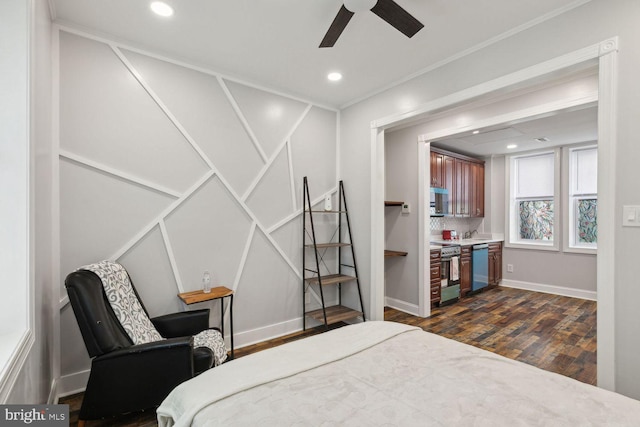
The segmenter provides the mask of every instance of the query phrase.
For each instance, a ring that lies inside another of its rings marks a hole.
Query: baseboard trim
[[[521,281],[503,279],[500,286],[525,290],[527,290],[564,296],[588,300],[597,301],[597,292],[565,287],[553,285],[543,284]]]
[[[389,297],[385,297],[385,306],[387,306],[406,313],[416,316],[420,316],[420,310],[418,305],[414,304],[408,303],[404,301]]]
[[[89,378],[90,370],[82,371],[60,377],[57,383],[57,391],[55,399],[56,403],[60,398],[85,391],[87,382]]]
[[[47,402],[48,405],[57,404],[58,402],[58,397],[57,392],[58,382],[57,378],[54,378],[51,383],[50,392],[48,397]]]
[[[297,332],[302,330],[302,318],[297,318],[286,321],[251,330],[240,332],[234,334],[234,340],[235,348],[239,348],[247,346],[292,333]]]

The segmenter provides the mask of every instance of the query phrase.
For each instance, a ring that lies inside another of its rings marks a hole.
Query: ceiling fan
[[[337,14],[319,46],[320,48],[333,47],[339,37],[354,14],[358,12],[370,10],[398,30],[410,38],[425,26],[393,0],[343,0],[343,4]]]

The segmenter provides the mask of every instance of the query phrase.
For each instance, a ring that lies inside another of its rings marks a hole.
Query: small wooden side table
[[[224,298],[230,297],[230,331],[231,353],[231,360],[234,356],[233,320],[233,301],[234,291],[223,286],[219,286],[217,287],[213,287],[210,292],[206,293],[202,290],[199,290],[177,294],[178,296],[186,305],[213,300],[220,299],[221,307],[221,333],[224,338]]]

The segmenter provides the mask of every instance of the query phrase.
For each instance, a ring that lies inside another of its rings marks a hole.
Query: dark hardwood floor
[[[433,309],[429,318],[424,319],[389,308],[385,308],[385,319],[418,326],[427,331],[490,351],[543,369],[561,374],[589,384],[596,385],[596,302],[548,294],[499,287],[462,300],[452,305]]]
[[[431,317],[426,319],[410,315],[391,308],[385,308],[385,319],[418,326],[427,331],[471,345],[591,384],[596,383],[596,302],[508,288],[499,287],[470,297],[451,305],[433,309]],[[88,421],[86,427],[98,427],[115,426],[138,427],[157,426],[155,411],[151,410],[106,420]],[[237,358],[322,332],[325,328],[315,328],[234,350]],[[59,403],[70,404],[70,426],[76,426],[78,413],[82,400],[82,393],[60,399]]]

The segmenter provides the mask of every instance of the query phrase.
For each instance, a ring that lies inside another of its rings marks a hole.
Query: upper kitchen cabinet
[[[484,217],[484,162],[480,163],[470,162],[470,217]]]
[[[454,207],[454,216],[461,217],[470,217],[470,191],[471,185],[470,170],[470,162],[460,159],[455,159],[454,164],[454,190],[450,197]]]
[[[445,188],[443,176],[444,176],[444,161],[445,155],[431,150],[430,155],[431,187]]]
[[[484,217],[484,161],[459,154],[435,148],[432,148],[430,154],[431,186],[448,189],[449,194],[448,215],[459,217]]]

